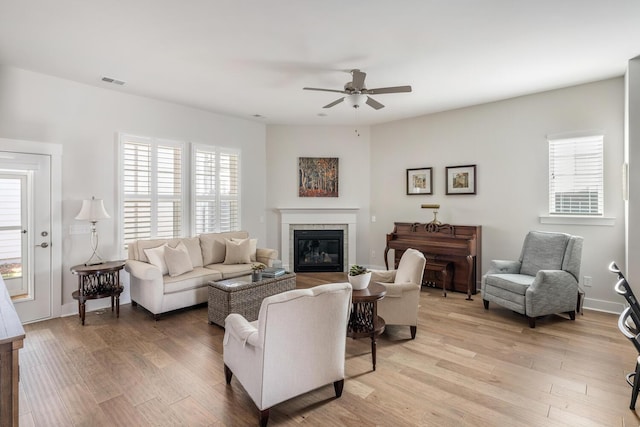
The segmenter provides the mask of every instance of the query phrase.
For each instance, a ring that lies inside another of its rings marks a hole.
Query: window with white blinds
[[[122,235],[124,246],[137,239],[178,237],[184,235],[184,223],[185,193],[183,186],[184,178],[184,144],[178,142],[121,135],[121,175],[122,179],[121,198],[123,204],[122,213]]]
[[[554,215],[591,216],[603,216],[603,200],[603,135],[596,135],[587,137],[559,139],[549,139],[549,214]]]
[[[193,190],[194,207],[193,218],[196,233],[233,231],[240,229],[239,210],[239,153],[231,150],[208,146],[194,146],[193,163],[195,188]]]

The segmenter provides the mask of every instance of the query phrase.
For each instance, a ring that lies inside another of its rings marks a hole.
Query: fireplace
[[[343,249],[344,243],[343,230],[313,229],[315,230],[294,230],[294,272],[340,272],[344,271],[344,258]]]

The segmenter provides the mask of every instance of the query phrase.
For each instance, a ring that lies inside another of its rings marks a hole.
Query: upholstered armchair
[[[348,316],[351,308],[351,286],[347,282],[323,285],[308,289],[292,290],[265,298],[262,303],[257,321],[249,322],[237,313],[230,314],[225,321],[225,333],[223,343],[223,357],[226,382],[230,384],[233,373],[260,410],[260,425],[265,426],[268,422],[269,408],[291,398],[333,382],[336,396],[340,398],[344,384],[345,346]]]
[[[371,281],[385,286],[387,292],[384,298],[377,303],[377,314],[384,319],[387,325],[410,325],[411,339],[415,339],[417,328],[417,323],[420,293],[426,260],[423,254],[417,250],[409,248],[403,254],[396,270],[372,270]]]
[[[482,296],[485,309],[488,309],[490,301],[527,316],[531,328],[535,327],[536,318],[550,314],[565,313],[575,320],[583,238],[563,233],[532,231],[527,234],[518,261],[492,260],[489,270],[482,278]]]

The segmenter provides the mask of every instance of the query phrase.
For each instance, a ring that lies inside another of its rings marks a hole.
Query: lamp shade
[[[345,102],[350,106],[354,108],[358,108],[364,104],[366,103],[368,97],[366,95],[358,93],[354,93],[345,97]]]
[[[96,199],[93,197],[89,200],[83,200],[82,206],[80,211],[75,218],[77,220],[82,220],[94,222],[99,220],[106,219],[110,218],[110,216],[106,211],[102,199]]]

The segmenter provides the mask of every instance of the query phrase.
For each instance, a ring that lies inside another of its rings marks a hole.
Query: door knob
[[[46,248],[50,245],[46,242],[44,242],[39,245],[35,245],[43,248]]]

